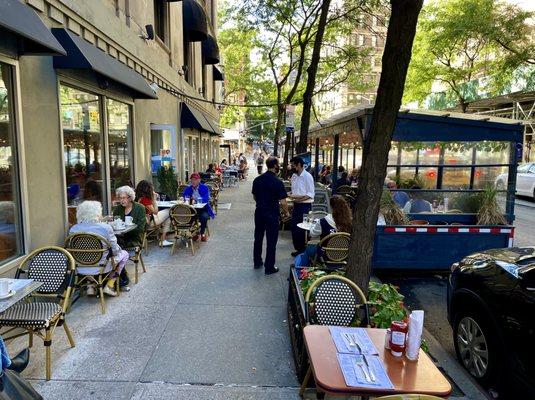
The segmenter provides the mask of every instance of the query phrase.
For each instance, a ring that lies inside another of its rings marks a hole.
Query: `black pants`
[[[306,232],[302,229],[297,226],[297,224],[303,222],[303,216],[308,214],[311,210],[312,203],[294,203],[294,206],[292,214],[292,238],[294,249],[299,252],[304,252],[306,245]]]
[[[257,266],[262,264],[262,253],[264,234],[265,234],[267,243],[266,254],[264,266],[266,271],[272,270],[275,266],[276,248],[279,231],[279,211],[257,209],[255,212],[254,248],[253,253],[254,265]]]
[[[258,165],[257,168],[258,173],[259,175],[263,173],[263,167],[262,165]]]
[[[200,209],[197,210],[197,212],[200,224],[200,232],[202,236],[203,234],[204,236],[208,221],[210,218],[210,216],[205,206],[204,208]]]

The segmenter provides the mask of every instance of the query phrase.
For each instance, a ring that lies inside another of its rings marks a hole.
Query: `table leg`
[[[302,398],[304,394],[304,392],[306,388],[312,372],[312,369],[310,365],[309,365],[308,369],[301,385],[299,392],[300,397]]]

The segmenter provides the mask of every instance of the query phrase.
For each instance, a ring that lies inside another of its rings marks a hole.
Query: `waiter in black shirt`
[[[270,157],[266,160],[267,172],[257,177],[253,182],[252,193],[256,202],[255,219],[254,248],[253,254],[254,262],[254,268],[257,269],[264,266],[266,275],[272,274],[280,271],[275,265],[276,246],[278,240],[280,211],[279,201],[286,216],[290,216],[286,200],[287,194],[284,186],[282,182],[277,176],[279,169],[279,163],[277,158]],[[265,233],[267,243],[265,265],[262,261],[262,251],[264,235]]]

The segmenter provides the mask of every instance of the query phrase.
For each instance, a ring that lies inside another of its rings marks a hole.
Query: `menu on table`
[[[337,350],[337,358],[347,386],[350,387],[358,387],[370,389],[394,389],[393,385],[378,354],[377,350],[370,338],[366,330],[362,328],[333,327],[329,329]]]

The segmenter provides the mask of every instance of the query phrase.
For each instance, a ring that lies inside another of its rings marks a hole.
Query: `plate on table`
[[[8,299],[9,298],[13,296],[16,292],[15,290],[11,289],[6,295],[0,296],[0,300]]]

